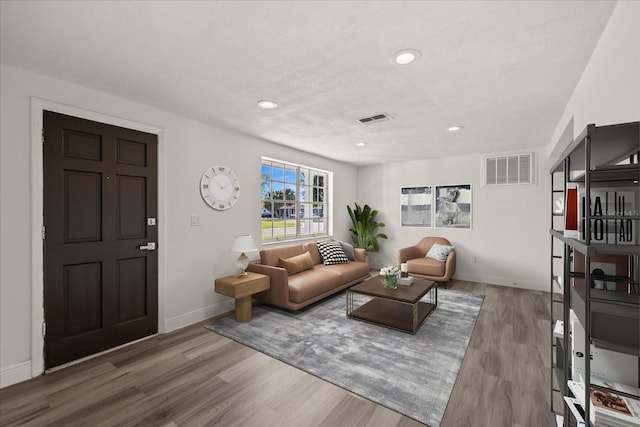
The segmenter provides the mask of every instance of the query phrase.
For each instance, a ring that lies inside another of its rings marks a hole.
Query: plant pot
[[[389,276],[383,276],[383,285],[385,288],[392,289],[397,289],[397,275],[391,275]]]

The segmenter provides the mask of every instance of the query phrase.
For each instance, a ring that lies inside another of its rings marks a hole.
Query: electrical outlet
[[[200,217],[197,215],[192,215],[191,218],[191,226],[200,226]]]

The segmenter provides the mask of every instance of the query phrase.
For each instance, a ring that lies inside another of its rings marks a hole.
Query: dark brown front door
[[[143,248],[151,242],[157,242],[157,135],[44,111],[44,255],[45,367],[49,368],[153,334],[157,332],[158,295],[157,282],[157,251]]]

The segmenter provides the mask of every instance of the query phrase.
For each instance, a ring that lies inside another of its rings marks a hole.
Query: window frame
[[[334,172],[300,164],[262,156],[260,168],[261,182],[260,200],[261,214],[260,222],[261,228],[261,240],[263,244],[283,242],[331,236],[331,191]],[[283,221],[282,227],[275,227],[274,223]],[[274,197],[275,192],[281,192],[280,197]],[[271,223],[270,227],[265,227],[265,223]],[[295,184],[290,178],[295,176]],[[265,176],[265,168],[269,169]],[[290,171],[296,171],[291,176]],[[293,199],[289,197],[293,194]]]

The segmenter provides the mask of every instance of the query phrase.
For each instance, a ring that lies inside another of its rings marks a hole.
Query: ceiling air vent
[[[520,154],[488,157],[484,157],[485,186],[490,186],[516,184],[530,184],[534,183],[533,178],[533,152]]]
[[[377,114],[361,118],[357,120],[363,124],[370,124],[374,123],[391,119],[392,117],[386,113],[379,113]]]

